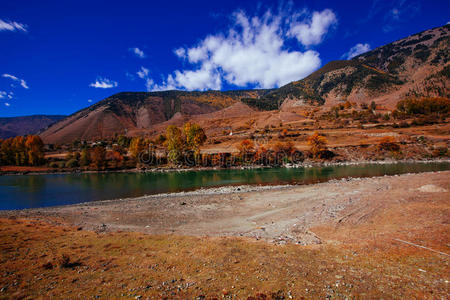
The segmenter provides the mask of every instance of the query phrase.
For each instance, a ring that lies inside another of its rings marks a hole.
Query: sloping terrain
[[[161,131],[169,124],[179,125],[186,121],[193,120],[214,131],[222,131],[231,124],[249,128],[249,123],[265,126],[273,126],[282,122],[305,122],[306,116],[301,112],[310,107],[329,107],[347,101],[358,103],[369,103],[373,101],[388,109],[392,109],[400,99],[410,96],[432,96],[449,97],[450,24],[416,34],[373,50],[349,60],[332,61],[302,80],[296,81],[276,89],[262,90],[213,91],[199,92],[172,91],[154,92],[127,92],[116,94],[74,114],[52,126],[40,135],[46,143],[68,143],[74,140],[93,140],[110,137],[116,134],[134,135],[139,134],[154,134]],[[241,103],[237,110],[236,103]]]
[[[77,298],[192,299],[442,299],[448,299],[448,266],[450,173],[442,172],[335,181],[307,186],[294,186],[270,190],[209,195],[187,194],[101,202],[53,208],[4,212],[0,214],[0,276],[1,298],[10,299],[48,298],[69,299]]]
[[[46,143],[63,143],[70,142],[76,139],[87,140],[94,140],[112,136],[116,134],[126,134],[130,131],[142,129],[149,129],[154,125],[168,121],[178,114],[189,116],[214,112],[227,107],[239,101],[240,97],[257,95],[260,91],[237,91],[221,92],[215,91],[199,92],[166,91],[162,92],[127,92],[116,94],[74,114],[54,125],[40,135]]]
[[[0,138],[5,139],[10,137],[14,137],[19,135],[23,135],[34,134],[54,123],[64,118],[66,116],[58,115],[31,115],[33,116],[10,117],[6,117],[0,118]]]
[[[400,98],[406,96],[431,96],[450,97],[448,82],[449,78],[450,38],[450,24],[419,33],[378,48],[358,56],[351,60],[339,61],[332,61],[302,80],[294,82],[269,92],[258,99],[242,99],[245,103],[263,110],[278,109],[283,102],[288,99],[297,101],[298,105],[313,104],[325,104],[330,106],[347,100],[359,103],[368,103],[374,101],[392,108]]]

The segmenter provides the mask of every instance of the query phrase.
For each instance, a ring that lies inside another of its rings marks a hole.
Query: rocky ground
[[[0,297],[34,297],[41,295],[66,298],[95,296],[109,298],[119,296],[165,298],[219,297],[265,299],[362,297],[367,298],[448,298],[449,263],[450,185],[450,171],[334,181],[305,186],[251,187],[232,187],[169,195],[162,195],[51,208],[0,212]]]
[[[291,242],[302,244],[320,243],[322,239],[309,229],[324,224],[338,224],[354,222],[371,215],[378,209],[421,195],[437,192],[448,197],[449,171],[423,174],[409,174],[398,176],[389,176],[369,178],[354,178],[337,180],[311,185],[299,186],[225,187],[189,192],[148,196],[137,198],[85,203],[76,205],[9,212],[0,212],[0,216],[11,215],[45,220],[49,217],[58,218],[69,224],[90,230],[103,231],[135,231],[152,234],[165,234],[207,236],[246,236],[280,243]]]

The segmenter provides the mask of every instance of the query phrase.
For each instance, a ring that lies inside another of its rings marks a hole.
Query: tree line
[[[15,137],[0,141],[0,165],[29,166],[37,166],[46,164],[52,168],[66,168],[73,169],[78,168],[98,170],[111,169],[124,169],[140,167],[165,165],[180,166],[219,166],[223,167],[249,164],[272,165],[279,165],[290,162],[298,163],[304,160],[304,153],[296,149],[291,142],[278,142],[274,144],[259,144],[253,140],[247,139],[241,141],[238,145],[238,153],[201,153],[200,149],[207,140],[206,132],[197,124],[188,122],[180,128],[173,125],[168,126],[165,133],[151,139],[139,136],[129,137],[123,135],[117,136],[111,140],[92,143],[74,141],[71,146],[65,145],[66,150],[60,148],[57,152],[68,151],[63,160],[57,155],[49,155],[47,159],[44,158],[45,148],[48,152],[55,150],[53,145],[45,145],[39,136],[33,135]],[[315,132],[308,140],[310,147],[308,155],[314,158],[329,158],[331,153],[327,148],[327,141],[325,137]]]

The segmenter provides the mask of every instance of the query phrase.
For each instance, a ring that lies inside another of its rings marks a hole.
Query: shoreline
[[[442,159],[417,159],[395,160],[391,159],[379,160],[343,161],[341,162],[310,162],[298,164],[285,164],[278,166],[265,166],[259,165],[237,166],[232,166],[227,168],[223,167],[193,167],[179,168],[167,167],[169,168],[158,167],[146,169],[139,169],[135,168],[133,169],[111,170],[82,170],[78,169],[70,171],[59,171],[51,172],[35,171],[12,172],[0,170],[0,176],[43,175],[59,175],[82,174],[97,174],[120,173],[157,173],[178,172],[201,171],[235,170],[262,169],[289,168],[317,168],[339,166],[373,165],[382,165],[404,163],[450,163],[450,158],[446,158]]]
[[[114,232],[121,231],[151,234],[173,234],[185,236],[223,236],[246,237],[265,240],[275,243],[294,243],[305,245],[321,243],[320,235],[316,234],[313,228],[324,225],[341,226],[342,221],[348,222],[371,214],[380,207],[398,205],[399,201],[414,201],[417,196],[426,195],[430,197],[448,199],[450,187],[450,171],[441,171],[380,176],[333,179],[325,182],[303,185],[251,186],[231,186],[176,193],[168,193],[129,198],[106,200],[67,205],[39,208],[0,211],[0,217],[12,217],[50,221],[54,220],[58,224],[68,224],[75,227],[98,232]]]

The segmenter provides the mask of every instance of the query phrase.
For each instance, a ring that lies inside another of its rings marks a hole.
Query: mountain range
[[[0,118],[0,138],[3,139],[20,135],[38,134],[40,130],[47,128],[50,125],[66,117],[67,116],[61,115],[34,115],[30,116],[10,117]]]
[[[191,92],[183,91],[137,92],[124,92],[113,95],[91,106],[74,113],[51,125],[40,134],[46,143],[67,143],[76,140],[93,140],[107,138],[117,134],[136,135],[153,135],[161,133],[168,124],[180,125],[187,121],[194,121],[203,126],[209,135],[218,134],[228,129],[234,130],[251,126],[258,127],[288,122],[304,122],[309,120],[304,113],[305,109],[315,107],[325,109],[346,101],[360,103],[369,103],[373,101],[378,105],[387,109],[393,109],[399,100],[411,96],[436,96],[449,98],[449,74],[450,24],[415,34],[347,60],[332,61],[302,80],[296,81],[275,89]],[[41,125],[47,126],[50,122]]]

